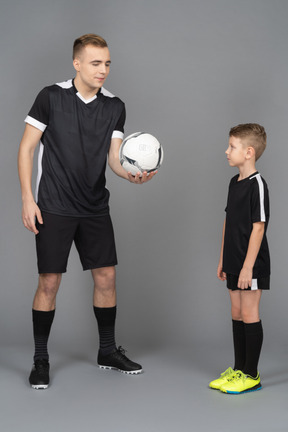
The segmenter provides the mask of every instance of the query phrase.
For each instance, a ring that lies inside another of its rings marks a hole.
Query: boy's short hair
[[[257,161],[264,151],[266,147],[266,143],[267,137],[264,127],[258,124],[254,123],[248,123],[246,124],[240,124],[236,126],[231,128],[229,133],[229,137],[233,136],[240,138],[245,139],[245,145],[253,147],[255,151],[255,157]]]
[[[85,46],[90,45],[103,48],[108,47],[108,45],[106,41],[101,36],[94,34],[86,34],[81,36],[74,41],[73,48],[73,60],[76,58]]]

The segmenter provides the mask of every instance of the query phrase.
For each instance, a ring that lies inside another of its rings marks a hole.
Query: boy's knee
[[[241,309],[237,307],[236,307],[232,307],[231,310],[232,319],[238,321],[244,319],[242,318]]]
[[[256,312],[252,312],[248,313],[242,313],[242,319],[244,323],[248,324],[256,322],[260,321],[259,320],[259,314]]]

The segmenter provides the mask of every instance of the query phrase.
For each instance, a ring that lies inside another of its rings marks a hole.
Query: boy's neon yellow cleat
[[[221,392],[232,394],[237,394],[250,392],[258,390],[262,388],[260,380],[260,376],[258,372],[256,379],[249,375],[245,375],[242,371],[237,371],[229,378],[228,378],[227,382],[220,387]]]
[[[220,377],[217,379],[210,382],[209,386],[210,388],[219,390],[221,386],[225,384],[229,378],[231,378],[234,373],[235,375],[235,372],[230,366],[225,372],[221,373]]]

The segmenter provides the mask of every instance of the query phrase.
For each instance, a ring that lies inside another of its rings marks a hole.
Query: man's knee
[[[54,296],[58,293],[57,292],[60,285],[62,275],[60,274],[47,273],[43,274],[39,274],[39,281],[38,290],[40,290],[44,295],[49,296]]]
[[[107,289],[114,289],[115,287],[115,277],[116,273],[115,271],[115,267],[105,267],[97,269],[92,270],[92,271],[95,287],[96,288],[104,290]]]

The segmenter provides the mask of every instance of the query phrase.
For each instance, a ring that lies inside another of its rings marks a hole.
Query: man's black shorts
[[[244,289],[244,291],[251,290],[251,291],[256,290],[269,290],[270,288],[270,276],[269,276],[261,278],[253,279],[252,280],[252,286],[246,289]],[[230,274],[227,274],[226,276],[227,288],[233,290],[239,290],[241,289],[237,287],[238,283],[239,276]]]
[[[109,214],[90,217],[73,217],[61,216],[48,213],[42,211],[43,225],[37,224],[37,228],[39,232],[36,236],[37,261],[39,274],[44,273],[62,273],[66,272],[68,258],[73,241],[74,241],[79,254],[83,269],[84,270],[117,265],[117,259],[113,227],[111,219]]]

